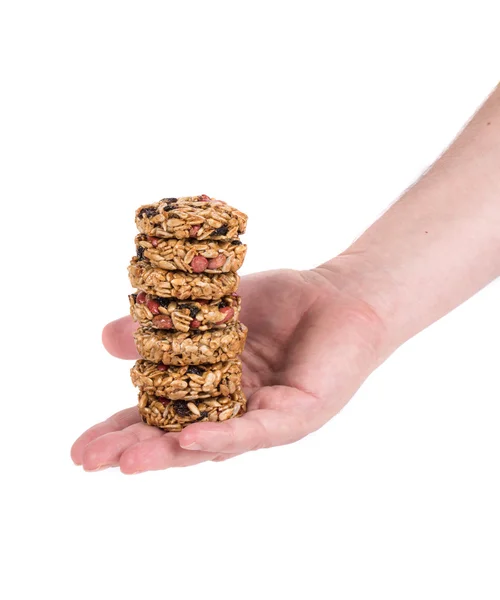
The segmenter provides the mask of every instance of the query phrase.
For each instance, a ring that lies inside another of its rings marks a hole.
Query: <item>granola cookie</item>
[[[233,394],[241,385],[242,366],[240,360],[236,359],[211,365],[169,366],[139,359],[131,369],[131,377],[133,384],[143,392],[165,399],[174,400],[198,400]]]
[[[239,283],[239,276],[232,272],[208,275],[195,273],[188,273],[181,271],[168,271],[154,267],[147,261],[134,257],[128,267],[129,277],[132,286],[147,293],[164,298],[173,297],[183,300],[190,298],[211,300],[221,298],[236,291]]]
[[[235,239],[246,230],[247,216],[243,213],[221,201],[216,200],[204,195],[191,197],[167,198],[155,203],[141,206],[136,212],[136,224],[140,232],[153,237],[182,239],[193,238],[200,240],[228,240]]]
[[[157,363],[180,366],[207,364],[212,364],[233,359],[243,352],[248,330],[246,326],[238,322],[233,325],[224,329],[214,329],[203,332],[196,330],[185,332],[170,332],[165,330],[140,327],[134,334],[135,343],[139,354],[145,359]]]
[[[145,258],[155,267],[167,270],[177,270],[192,273],[219,273],[236,272],[242,265],[248,248],[238,240],[224,241],[202,240],[179,240],[175,238],[166,239],[139,234],[135,239],[137,257],[140,259]]]
[[[144,391],[139,393],[139,412],[144,422],[150,425],[158,427],[167,431],[178,432],[188,425],[195,422],[211,422],[224,421],[228,419],[242,416],[246,411],[246,397],[240,388],[232,394],[215,398],[191,401],[182,400],[172,401],[161,399]]]
[[[238,320],[241,307],[241,298],[235,294],[215,300],[179,300],[175,298],[163,298],[151,295],[144,292],[129,295],[130,311],[133,320],[144,326],[157,329],[174,330],[186,332],[193,328],[202,331],[215,328],[223,329],[233,324]]]

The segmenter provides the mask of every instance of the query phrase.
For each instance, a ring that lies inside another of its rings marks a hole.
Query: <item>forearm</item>
[[[392,349],[429,325],[470,297],[500,274],[500,88],[497,88],[452,145],[424,176],[411,188],[375,223],[341,255],[340,260],[355,264],[360,276],[353,284],[362,286],[362,295],[375,309],[387,326],[391,339],[389,345]]]

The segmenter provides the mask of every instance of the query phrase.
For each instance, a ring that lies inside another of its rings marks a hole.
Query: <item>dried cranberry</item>
[[[171,298],[156,297],[155,299],[161,307],[168,308],[169,305],[172,300]]]
[[[165,364],[161,363],[159,364],[157,364],[157,370],[161,371],[165,371],[167,370],[167,366]]]
[[[223,236],[227,235],[228,231],[228,226],[226,225],[222,225],[222,226],[214,230],[210,235],[210,237]]]
[[[195,305],[191,304],[181,304],[177,307],[180,309],[188,309],[190,313],[191,318],[194,319],[199,311],[197,307]]]
[[[157,213],[157,208],[147,207],[141,210],[138,215],[138,218],[143,218],[145,217],[150,218],[156,215]]]
[[[161,403],[165,406],[167,406],[170,402],[171,401],[167,398],[161,397],[157,397],[156,400]]]
[[[200,376],[204,373],[204,369],[200,367],[193,365],[192,365],[188,367],[187,372],[187,373],[191,374],[195,374]]]
[[[152,245],[153,247],[157,247],[158,244],[160,240],[159,238],[151,236],[147,236],[147,241],[149,241]]]
[[[187,407],[187,402],[182,400],[177,400],[179,401],[173,401],[173,404],[174,410],[179,416],[186,417],[191,415],[192,414],[188,406]]]
[[[200,327],[201,323],[201,322],[195,319],[193,319],[190,324],[190,326],[192,329],[196,329]]]
[[[137,304],[144,304],[146,301],[146,293],[142,291],[137,294],[136,301]]]
[[[212,201],[211,200],[211,198],[207,195],[204,194],[200,196],[200,200],[208,202]]]

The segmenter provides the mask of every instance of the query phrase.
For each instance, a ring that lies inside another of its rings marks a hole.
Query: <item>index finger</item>
[[[83,456],[86,446],[91,442],[99,437],[112,432],[120,431],[133,424],[141,421],[137,407],[133,407],[121,411],[110,417],[105,421],[93,426],[82,434],[74,443],[71,449],[71,457],[74,463],[78,465],[82,465]]]

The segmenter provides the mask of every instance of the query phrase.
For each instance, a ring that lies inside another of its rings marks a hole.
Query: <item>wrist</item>
[[[385,330],[385,342],[388,353],[454,309],[500,275],[500,214],[498,198],[500,188],[497,167],[500,156],[498,140],[500,132],[500,95],[498,91],[493,94],[455,142],[415,185],[409,188],[397,202],[342,254],[318,268],[337,286],[340,281],[343,291],[365,302],[378,316]]]
[[[315,269],[319,272],[336,287],[339,292],[353,299],[369,319],[371,327],[375,332],[377,351],[381,362],[412,336],[411,310],[403,310],[407,293],[403,285],[396,281],[389,269],[381,268],[375,258],[366,253],[347,250],[333,259]]]

